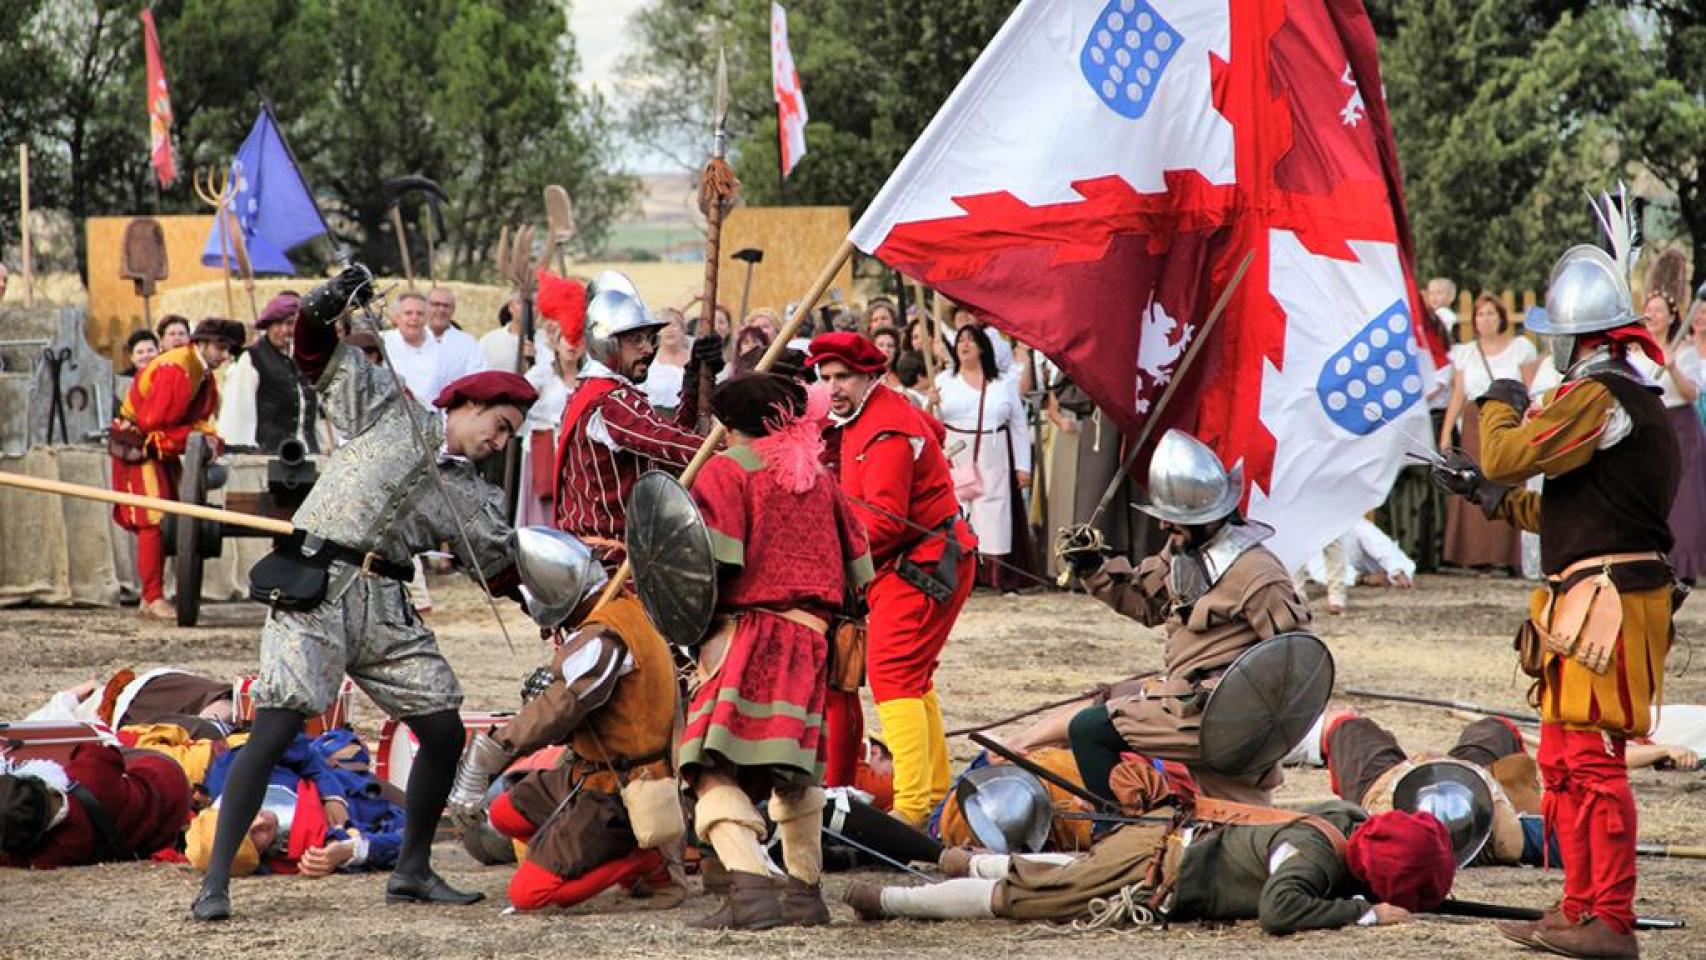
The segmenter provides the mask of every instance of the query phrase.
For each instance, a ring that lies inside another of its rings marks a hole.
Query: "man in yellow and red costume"
[[[116,491],[170,499],[177,497],[181,458],[192,432],[206,433],[218,448],[213,419],[219,408],[219,392],[212,373],[243,348],[247,335],[241,322],[208,317],[197,325],[188,344],[160,354],[136,377],[112,427],[113,486]],[[137,535],[142,615],[160,619],[175,619],[173,608],[163,599],[164,560],[159,512],[128,506],[114,507],[115,523]]]
[[[826,438],[840,482],[866,527],[876,574],[866,592],[868,616],[867,674],[894,767],[894,815],[914,825],[922,824],[946,793],[950,782],[944,724],[933,678],[943,646],[973,586],[975,537],[960,514],[942,444],[942,424],[880,382],[886,357],[871,340],[857,333],[835,332],[813,339],[807,360],[831,392],[831,428]],[[856,694],[836,694],[828,717],[830,785],[849,782],[863,730]]]
[[[1537,923],[1501,922],[1505,937],[1570,957],[1618,958],[1639,956],[1634,924],[1636,810],[1624,760],[1627,742],[1650,733],[1652,706],[1660,702],[1665,659],[1673,638],[1674,574],[1664,558],[1673,543],[1667,516],[1681,477],[1679,447],[1656,389],[1626,359],[1636,348],[1662,364],[1662,350],[1632,310],[1627,263],[1587,244],[1567,251],[1553,269],[1544,317],[1531,319],[1527,328],[1540,336],[1565,380],[1530,411],[1527,389],[1517,380],[1495,380],[1480,401],[1481,465],[1456,452],[1435,468],[1435,477],[1447,490],[1477,502],[1486,514],[1540,534],[1545,584],[1535,592],[1519,645],[1544,722],[1538,759],[1544,783],[1543,814],[1563,853],[1565,883],[1562,901]],[[1519,486],[1537,474],[1545,478],[1544,492],[1523,491]],[[1607,225],[1623,220],[1607,201]]]

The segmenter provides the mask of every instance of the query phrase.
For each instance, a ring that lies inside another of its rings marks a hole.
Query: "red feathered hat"
[[[586,285],[580,281],[560,277],[543,268],[539,268],[536,274],[537,284],[537,305],[540,315],[557,323],[564,338],[577,348],[581,346],[584,338],[584,323],[586,308]]]
[[[809,366],[816,367],[827,361],[839,361],[858,373],[873,374],[883,372],[887,363],[886,357],[870,338],[858,333],[849,331],[839,331],[820,335],[811,341],[806,361]]]
[[[1362,882],[1379,902],[1389,903],[1413,912],[1427,912],[1438,906],[1450,892],[1455,875],[1456,865],[1448,831],[1441,821],[1430,814],[1390,811],[1372,817],[1357,828],[1348,840],[1345,859],[1350,872]]]
[[[506,404],[515,406],[525,413],[537,399],[537,391],[522,376],[506,371],[488,370],[462,376],[444,387],[433,403],[437,407],[450,409],[464,402],[474,402],[486,404]]]

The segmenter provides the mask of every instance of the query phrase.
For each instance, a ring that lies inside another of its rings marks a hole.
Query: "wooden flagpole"
[[[775,364],[805,319],[817,305],[841,268],[852,256],[855,249],[851,239],[845,239],[823,268],[801,299],[798,307],[786,321],[755,366],[753,372],[768,372]],[[726,429],[720,422],[715,424],[679,478],[683,486],[690,486],[703,465],[714,455],[725,438]],[[627,558],[611,578],[599,604],[610,603],[620,592],[631,573],[631,563]]]
[[[26,306],[34,306],[34,282],[30,206],[30,188],[29,149],[27,144],[19,144],[20,191],[20,216],[21,270],[23,274]]]

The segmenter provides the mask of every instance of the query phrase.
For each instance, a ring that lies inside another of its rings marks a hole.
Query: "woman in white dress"
[[[952,464],[957,477],[969,473],[968,466],[975,462],[982,492],[972,497],[964,487],[955,490],[979,540],[978,553],[1026,570],[1031,567],[1028,530],[1020,490],[1029,485],[1032,451],[1026,414],[1015,379],[998,376],[994,351],[985,330],[968,324],[957,333],[950,369],[938,375],[939,414],[947,429]],[[1024,584],[1012,581],[1009,571],[994,563],[979,564],[979,582],[1001,589],[1013,589]]]
[[[524,422],[523,460],[517,510],[517,525],[554,526],[554,498],[557,440],[566,405],[575,388],[583,352],[578,341],[564,334],[555,322],[547,327],[549,344],[553,347],[552,375],[540,388],[538,398],[528,412]]]
[[[1662,401],[1677,436],[1681,463],[1681,480],[1668,518],[1675,543],[1667,557],[1678,578],[1692,583],[1706,573],[1706,433],[1693,406],[1701,393],[1702,371],[1701,355],[1692,336],[1684,335],[1679,312],[1669,297],[1661,292],[1648,295],[1643,313],[1649,331],[1663,348],[1667,363],[1662,367],[1637,350],[1629,352],[1630,361],[1638,370],[1662,388]]]
[[[1478,409],[1472,403],[1484,394],[1494,379],[1514,379],[1526,385],[1532,380],[1538,357],[1533,342],[1517,335],[1501,300],[1485,293],[1476,300],[1473,318],[1474,339],[1451,349],[1452,389],[1439,439],[1441,451],[1450,448],[1453,430],[1460,430],[1460,448],[1479,461]],[[1475,569],[1504,568],[1512,572],[1521,570],[1520,531],[1501,520],[1486,520],[1478,506],[1456,497],[1448,501],[1443,558],[1446,564]]]

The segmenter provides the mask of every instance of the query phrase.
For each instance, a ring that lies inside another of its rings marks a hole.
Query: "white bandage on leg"
[[[993,897],[997,884],[994,879],[962,878],[920,887],[885,887],[880,898],[884,914],[896,917],[944,920],[994,918]]]
[[[975,854],[970,857],[968,867],[968,877],[980,879],[997,880],[1005,878],[1010,868],[1011,856],[999,854]]]

